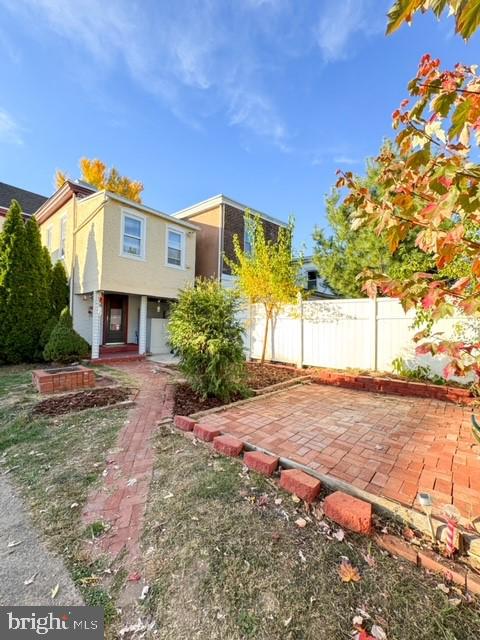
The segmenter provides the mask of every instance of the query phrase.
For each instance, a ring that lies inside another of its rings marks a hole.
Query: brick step
[[[296,495],[303,500],[307,502],[313,502],[320,492],[321,482],[312,476],[298,469],[290,469],[288,470],[282,470],[280,478],[280,487],[289,492]]]
[[[105,365],[113,364],[131,362],[138,361],[142,361],[146,359],[146,355],[141,355],[137,353],[116,353],[112,354],[105,354],[96,359],[91,359],[86,362],[93,365],[102,364],[107,364]]]
[[[110,345],[100,345],[100,354],[122,353],[133,352],[139,353],[138,352],[139,347],[138,344],[132,343],[126,343],[128,344]]]

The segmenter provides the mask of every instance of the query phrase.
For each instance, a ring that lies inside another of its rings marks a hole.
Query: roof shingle
[[[10,208],[11,200],[13,199],[17,200],[21,206],[22,210],[25,214],[32,215],[47,199],[47,197],[38,194],[1,182],[0,183],[0,208]]]

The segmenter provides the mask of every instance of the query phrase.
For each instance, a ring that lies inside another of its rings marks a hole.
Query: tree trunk
[[[270,316],[271,315],[269,310],[265,309],[266,316],[265,321],[265,330],[264,335],[262,352],[261,359],[261,364],[264,364],[265,359],[267,342],[268,336],[268,328]]]

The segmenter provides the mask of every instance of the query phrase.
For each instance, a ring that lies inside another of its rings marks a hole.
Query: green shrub
[[[181,369],[193,389],[204,397],[208,395],[217,397],[223,401],[227,401],[236,393],[244,390],[245,360],[243,348],[243,327],[236,315],[239,309],[239,298],[235,292],[224,289],[217,282],[198,279],[194,287],[189,287],[181,292],[177,303],[174,305],[169,324],[170,343],[175,354],[179,356]]]
[[[45,347],[48,342],[53,331],[58,323],[59,319],[55,316],[51,316],[47,321],[44,326],[40,335],[40,348],[43,354]]]
[[[89,355],[90,348],[88,343],[73,329],[72,322],[72,317],[67,307],[61,313],[60,318],[52,331],[44,350],[43,354],[46,361],[68,364]]]

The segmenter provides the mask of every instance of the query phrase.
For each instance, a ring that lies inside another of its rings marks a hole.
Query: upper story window
[[[122,255],[129,257],[144,259],[145,255],[145,218],[142,216],[131,214],[132,213],[123,212],[122,221],[122,236],[121,241]]]
[[[316,290],[317,288],[317,284],[318,272],[315,270],[310,270],[308,271],[307,272],[307,286],[308,290]]]
[[[49,226],[46,231],[46,245],[49,251],[53,250],[52,249],[53,228],[52,226]]]
[[[182,268],[184,267],[184,233],[170,228],[167,228],[167,265]]]
[[[64,258],[65,254],[66,236],[66,230],[67,220],[66,216],[62,216],[62,217],[60,221],[60,241],[59,252],[60,258]]]
[[[253,254],[252,253],[253,247],[253,243],[252,239],[251,230],[248,226],[249,225],[245,225],[244,234],[244,252],[249,255]]]

